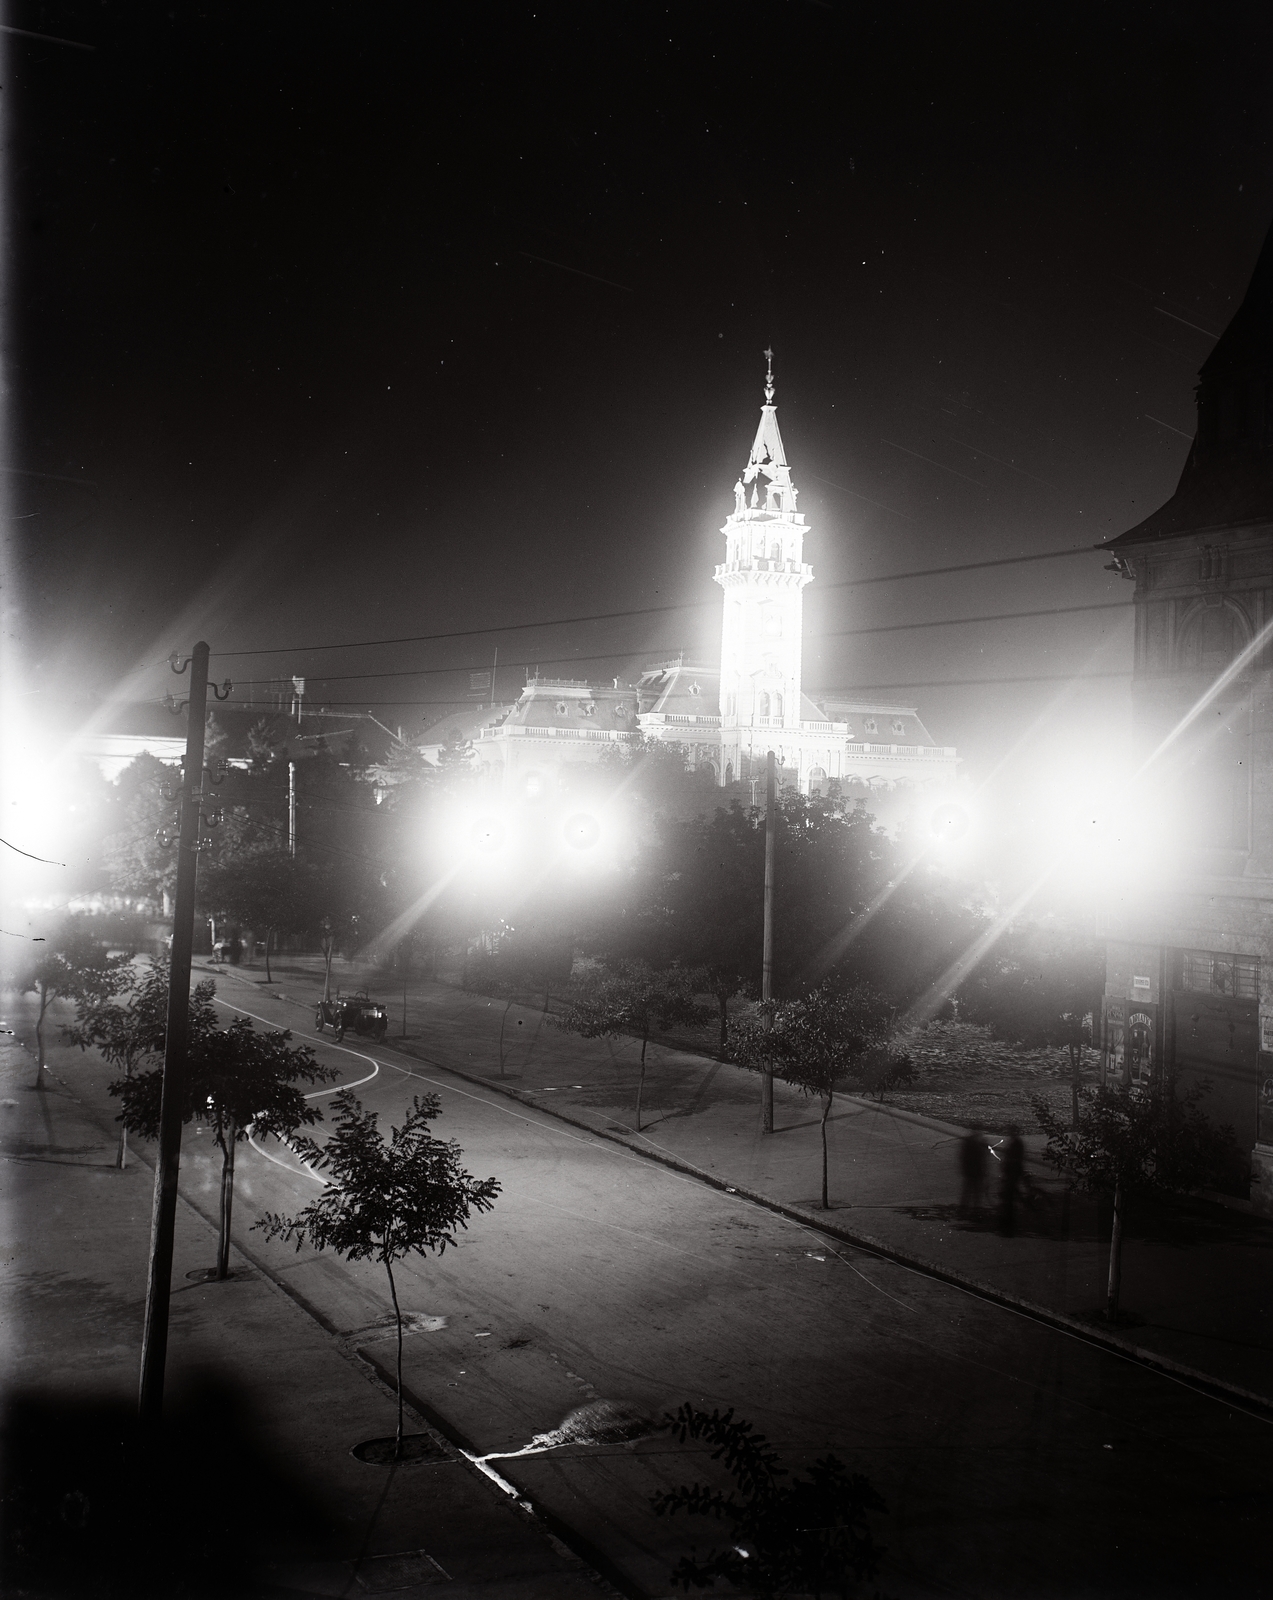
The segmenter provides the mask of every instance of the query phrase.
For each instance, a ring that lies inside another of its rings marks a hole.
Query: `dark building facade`
[[[1264,245],[1243,303],[1198,375],[1196,436],[1173,497],[1153,515],[1103,547],[1135,588],[1133,731],[1139,773],[1132,798],[1151,844],[1132,880],[1112,897],[1106,912],[1107,974],[1102,1034],[1104,1073],[1137,1083],[1162,1073],[1181,1084],[1204,1079],[1212,1086],[1205,1104],[1214,1120],[1231,1123],[1252,1158],[1252,1200],[1273,1213],[1273,231]]]

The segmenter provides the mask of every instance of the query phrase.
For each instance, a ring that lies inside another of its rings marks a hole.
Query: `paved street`
[[[475,1175],[497,1175],[505,1188],[492,1214],[478,1218],[456,1252],[406,1268],[401,1293],[417,1329],[407,1339],[406,1384],[479,1454],[519,1451],[581,1406],[600,1400],[656,1419],[680,1403],[737,1408],[797,1464],[829,1451],[870,1476],[890,1506],[878,1532],[890,1551],[885,1587],[900,1596],[1250,1595],[1271,1593],[1261,1515],[1272,1485],[1269,1425],[1074,1339],[851,1248],[553,1118],[391,1051],[320,1039],[315,1046],[390,1121],[418,1090],[441,1095],[440,1134],[457,1138]],[[526,1495],[607,1555],[634,1594],[664,1595],[671,1564],[699,1530],[649,1514],[650,1492],[710,1470],[702,1459],[655,1432],[627,1444],[572,1444],[491,1464]],[[390,1309],[383,1273],[265,1241],[246,1230],[261,1210],[293,1210],[314,1192],[314,1180],[272,1141],[241,1156],[235,1236],[304,1304],[388,1364],[393,1342],[375,1325]],[[313,1035],[301,1012],[244,973],[219,976],[219,1000],[270,1023]],[[183,1191],[210,1214],[217,1176],[209,1134],[187,1131]],[[106,1115],[101,1066],[59,1050],[54,1069]],[[434,1060],[469,1053],[460,1032],[428,1040]],[[127,1247],[144,1260],[147,1218],[138,1206]]]

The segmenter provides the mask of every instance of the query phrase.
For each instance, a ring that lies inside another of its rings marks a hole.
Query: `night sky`
[[[954,684],[878,691],[914,704],[979,775],[1036,726],[1053,750],[1119,737],[1127,680],[1025,684],[1011,679],[1130,670],[1130,587],[1087,556],[850,589],[845,580],[1093,544],[1137,522],[1171,493],[1192,436],[1195,372],[1239,302],[1273,211],[1273,14],[1254,6],[855,6],[831,0],[740,3],[674,6],[14,4],[6,23],[93,48],[6,35],[11,501],[18,567],[16,632],[35,706],[154,698],[173,682],[156,661],[204,636],[215,651],[276,650],[212,661],[239,681],[304,672],[313,702],[347,703],[416,729],[468,688],[467,673],[360,679],[335,675],[484,666],[499,645],[501,696],[513,697],[529,661],[566,676],[629,674],[645,654],[719,650],[719,534],[762,404],[763,348],[774,347],[780,424],[807,519],[806,688]],[[683,602],[697,610],[320,654],[298,647],[506,626]],[[1127,608],[846,636],[844,630],[1103,603]]]

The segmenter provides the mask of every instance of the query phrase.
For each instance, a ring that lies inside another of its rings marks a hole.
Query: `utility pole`
[[[288,770],[288,841],[289,855],[294,858],[296,854],[296,823],[295,760],[290,760]]]
[[[762,977],[761,999],[767,1003],[772,997],[773,905],[775,866],[776,800],[776,772],[774,751],[770,750],[767,755],[766,789],[764,890]],[[766,1070],[762,1075],[762,1132],[773,1133],[773,1073]],[[772,1017],[766,1016],[766,1026],[772,1025]]]
[[[182,781],[174,919],[170,961],[159,1144],[152,1212],[152,1226],[140,1385],[140,1410],[143,1423],[157,1427],[162,1417],[176,1205],[189,1038],[189,1001],[197,860],[200,838],[209,645],[199,641],[188,663],[191,670],[186,753]],[[175,652],[171,662],[175,672],[183,671]]]

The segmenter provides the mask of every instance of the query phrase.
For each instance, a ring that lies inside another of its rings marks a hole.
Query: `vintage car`
[[[320,1033],[327,1025],[333,1028],[338,1042],[347,1030],[378,1042],[382,1041],[387,1031],[388,1017],[385,1006],[369,997],[364,990],[347,997],[339,995],[333,1000],[320,1001],[316,1007],[315,1026]]]

